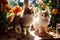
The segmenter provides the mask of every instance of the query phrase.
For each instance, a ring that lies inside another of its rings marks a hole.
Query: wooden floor
[[[46,39],[42,39],[42,38],[37,36],[37,35],[34,34],[34,31],[31,31],[29,35],[30,36],[26,35],[24,39],[24,35],[22,39],[21,35],[17,35],[20,37],[12,37],[8,38],[7,36],[0,36],[0,40],[50,40],[45,38]],[[54,38],[53,40],[55,40]]]

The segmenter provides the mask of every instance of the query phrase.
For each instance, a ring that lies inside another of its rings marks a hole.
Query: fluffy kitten
[[[39,11],[34,19],[33,25],[35,29],[36,33],[38,30],[38,33],[44,33],[45,32],[45,28],[48,27],[49,19],[49,15],[48,11],[44,10],[46,11]]]

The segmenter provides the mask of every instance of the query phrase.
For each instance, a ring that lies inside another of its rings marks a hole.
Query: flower
[[[52,13],[56,15],[58,13],[58,9],[54,9],[53,8]]]
[[[7,11],[9,11],[13,8],[8,4],[6,4],[5,7]]]
[[[46,6],[45,2],[44,4],[43,2],[41,5],[42,8],[45,8]]]
[[[18,6],[16,6],[12,8],[13,11],[16,15],[18,12],[22,12],[22,7]]]

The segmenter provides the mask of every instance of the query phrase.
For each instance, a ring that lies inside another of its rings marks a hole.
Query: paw
[[[38,35],[39,33],[38,29],[37,32],[36,30],[34,34]]]

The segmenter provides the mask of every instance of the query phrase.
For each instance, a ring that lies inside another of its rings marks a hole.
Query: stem
[[[59,0],[57,0],[57,9],[59,6]]]

